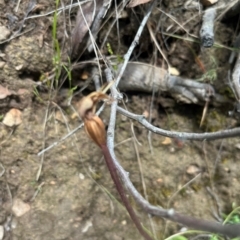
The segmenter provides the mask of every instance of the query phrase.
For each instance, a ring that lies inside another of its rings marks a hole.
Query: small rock
[[[89,228],[93,226],[92,222],[91,221],[87,221],[85,225],[82,230],[82,234],[83,233],[87,232]]]
[[[22,69],[23,68],[23,64],[21,64],[16,66],[15,65],[15,69],[18,71]]]
[[[2,69],[4,67],[5,63],[4,61],[0,61],[0,69]]]
[[[79,172],[79,176],[80,180],[84,180],[85,178],[84,174],[80,173]]]
[[[0,58],[5,59],[6,55],[4,52],[3,54],[0,50]]]
[[[0,99],[4,99],[13,94],[12,93],[11,91],[10,91],[6,88],[1,85],[0,86]]]
[[[196,175],[202,171],[200,169],[197,165],[193,164],[189,166],[188,167],[186,171],[189,175]]]
[[[2,240],[4,236],[4,228],[1,224],[0,226],[0,240]]]
[[[4,26],[0,26],[0,41],[4,41],[5,40],[9,37],[11,33],[9,29],[8,29]]]
[[[235,148],[240,149],[240,143],[236,143],[238,144],[235,144]]]
[[[20,199],[15,199],[13,202],[12,210],[13,214],[17,217],[19,217],[23,215],[29,211],[31,207],[30,206],[29,204],[25,203]]]
[[[127,223],[126,219],[125,221],[124,219],[121,223],[122,225],[126,225]]]

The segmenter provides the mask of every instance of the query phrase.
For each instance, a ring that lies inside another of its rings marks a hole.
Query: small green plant
[[[116,70],[118,69],[118,65],[122,63],[123,63],[124,60],[123,57],[118,54],[116,56],[116,64],[113,65],[113,69]],[[112,57],[114,54],[113,50],[112,48],[110,44],[111,43],[108,43],[106,44],[108,52]]]
[[[71,72],[67,66],[63,64],[62,66],[65,70],[66,71],[69,82],[69,96],[70,98],[73,94],[73,93],[77,88],[77,86],[72,86],[72,77]],[[69,59],[68,57],[69,67],[71,64],[70,57]]]
[[[43,100],[40,95],[38,91],[36,86],[34,86],[33,91],[33,92],[36,97],[36,98],[39,102],[43,102]]]
[[[53,21],[52,33],[53,41],[54,54],[53,59],[53,63],[55,67],[55,88],[59,87],[58,86],[58,80],[61,74],[61,53],[59,43],[57,37],[57,22],[58,18],[57,9],[59,4],[59,0],[56,0],[56,10],[54,14]]]
[[[228,215],[227,216],[223,216],[225,217],[224,224],[229,223],[235,224],[240,223],[240,206],[237,207],[235,202],[234,204],[233,202],[232,207],[233,211]]]
[[[71,61],[69,57],[68,58],[68,63],[63,63],[61,60],[61,50],[59,42],[57,38],[57,29],[58,15],[57,8],[58,10],[59,0],[56,0],[56,10],[53,17],[52,35],[53,41],[53,47],[54,51],[53,62],[55,75],[54,78],[53,83],[51,83],[51,87],[54,87],[56,90],[59,86],[59,78],[60,78],[62,73],[62,69],[64,69],[66,72],[67,77],[69,81],[69,83],[70,93],[72,94],[75,89],[75,87],[72,87],[72,77],[71,72],[69,66],[71,66]]]
[[[180,232],[166,238],[164,239],[167,240],[186,240],[190,239],[193,236],[197,234],[200,235],[204,234],[204,235],[208,234],[207,232],[192,230],[187,230],[189,231],[181,232]],[[240,206],[238,207],[237,208],[235,203],[233,203],[232,206],[233,211],[229,214],[222,217],[226,220],[224,220],[223,224],[239,224],[240,222]],[[217,234],[209,234],[207,239],[212,240],[223,240],[226,239]],[[230,240],[240,240],[239,236],[238,238],[234,238]],[[189,238],[188,239],[187,235],[191,235],[191,237]]]
[[[214,82],[217,78],[217,64],[218,66],[216,59],[214,57],[210,56],[210,69],[205,73],[203,75],[200,79],[197,80],[203,82],[209,81],[208,82],[211,84],[215,83]]]
[[[106,44],[108,51],[108,53],[111,55],[113,55],[113,51],[111,47],[110,43],[108,43]]]

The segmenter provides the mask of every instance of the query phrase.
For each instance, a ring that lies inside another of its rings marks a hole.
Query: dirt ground
[[[26,16],[27,8],[35,1],[21,1],[17,10],[17,1],[8,1],[0,0],[0,75],[0,82],[2,86],[12,91],[10,95],[0,100],[0,110],[2,119],[11,108],[16,108],[22,111],[22,123],[16,127],[8,127],[1,123],[0,128],[0,235],[4,232],[3,240],[75,240],[79,239],[90,240],[102,240],[139,239],[139,234],[121,203],[106,167],[101,153],[97,146],[89,140],[83,129],[50,149],[40,156],[39,152],[58,141],[72,130],[79,126],[81,122],[74,114],[73,108],[80,97],[88,92],[76,94],[69,106],[67,102],[69,95],[69,82],[62,83],[60,79],[54,91],[51,82],[54,73],[52,36],[53,14],[43,15],[55,9],[55,2],[39,0],[28,16],[40,15],[44,16],[22,21]],[[130,174],[130,178],[138,190],[153,204],[168,208],[173,207],[178,211],[193,216],[216,221],[232,210],[232,204],[240,206],[240,171],[239,138],[228,139],[208,142],[199,142],[170,139],[148,132],[143,126],[118,114],[116,129],[115,152],[122,165]],[[216,91],[227,96],[230,104],[218,107],[210,106],[203,127],[199,127],[204,106],[178,104],[168,97],[156,93],[153,99],[150,94],[132,92],[125,95],[126,104],[129,111],[139,114],[152,112],[151,121],[155,126],[170,130],[189,132],[209,132],[239,126],[238,117],[229,116],[229,112],[234,109],[232,94],[226,82],[227,71],[230,67],[228,61],[231,51],[224,47],[201,50],[198,43],[193,43],[180,39],[170,38],[168,42],[169,52],[165,51],[169,61],[184,77],[199,79],[204,75],[195,60],[196,54],[205,66],[207,72],[215,68],[218,79],[213,82]],[[121,45],[120,49],[114,27],[108,39],[114,53],[121,55],[125,54],[141,21],[142,15],[140,7],[134,10],[126,9],[127,17],[119,20]],[[181,230],[183,226],[149,217],[132,201],[141,221],[148,230],[155,233],[156,239],[163,239]],[[69,36],[74,25],[77,8],[73,8],[70,15],[68,11],[58,17],[58,36],[63,61],[68,61],[67,55],[69,51]],[[229,20],[218,22],[216,28],[216,42],[223,45],[232,46],[234,32],[236,27],[235,18]],[[133,56],[134,60],[152,62],[154,49],[147,30],[145,29]],[[164,8],[182,23],[193,16],[198,16],[198,10],[183,10],[180,1],[164,1]],[[192,34],[198,35],[200,25],[200,17],[196,18],[184,26]],[[76,71],[73,75],[71,87],[78,86],[78,90],[83,84],[78,74],[84,73]],[[101,44],[110,24],[110,19],[99,34],[98,43]],[[176,22],[162,14],[162,29]],[[107,126],[109,117],[109,105],[100,116]],[[160,13],[155,10],[149,20],[155,26]],[[157,57],[156,64],[164,66],[162,57]],[[109,54],[108,46],[103,45],[102,54]],[[92,55],[83,55],[82,61],[91,59]],[[183,34],[183,30],[177,30],[175,34]],[[62,1],[66,6],[72,1]],[[68,20],[72,21],[71,27]]]

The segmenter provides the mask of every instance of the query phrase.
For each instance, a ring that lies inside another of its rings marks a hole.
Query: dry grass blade
[[[207,112],[209,103],[209,101],[206,101],[203,111],[201,120],[200,124],[200,128],[202,126],[204,121],[206,117]]]
[[[131,0],[127,6],[128,7],[130,8],[138,6],[138,5],[147,3],[151,1],[152,0]]]

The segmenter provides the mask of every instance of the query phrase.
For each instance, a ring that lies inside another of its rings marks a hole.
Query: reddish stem
[[[122,201],[126,208],[132,220],[136,226],[141,235],[147,240],[152,240],[152,238],[146,233],[141,224],[132,207],[125,193],[125,191],[119,178],[118,175],[116,167],[113,161],[108,148],[106,145],[102,145],[99,147],[101,147],[107,166],[111,175],[112,179],[114,182],[116,188],[120,196]]]

